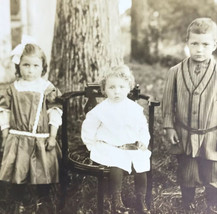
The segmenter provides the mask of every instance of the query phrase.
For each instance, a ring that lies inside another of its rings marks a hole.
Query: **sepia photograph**
[[[0,214],[213,214],[217,213],[217,41],[217,0],[40,0],[0,0]]]

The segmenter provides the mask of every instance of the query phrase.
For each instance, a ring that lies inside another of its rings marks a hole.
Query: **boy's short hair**
[[[192,21],[188,27],[187,32],[186,40],[188,41],[190,34],[190,33],[201,34],[212,33],[215,41],[217,40],[217,26],[215,22],[210,18],[202,17],[204,18],[198,18]]]
[[[47,65],[48,67],[46,57],[44,52],[38,45],[34,44],[26,44],[22,54],[20,58],[20,62],[23,56],[25,56],[37,55],[37,56],[42,59],[42,65],[43,69],[42,72],[42,76],[44,76],[46,74],[47,70]],[[21,77],[20,68],[19,69],[19,64],[15,64],[16,74],[19,77]]]
[[[135,80],[131,70],[130,70],[128,66],[124,65],[117,65],[119,66],[114,66],[110,68],[107,72],[105,72],[100,82],[102,92],[104,93],[105,89],[106,80],[110,77],[114,77],[113,76],[122,78],[127,81],[129,82],[130,89],[134,89],[133,88],[135,84]]]

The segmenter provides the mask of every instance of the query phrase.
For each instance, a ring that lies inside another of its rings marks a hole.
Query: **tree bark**
[[[149,21],[149,12],[147,0],[132,0],[131,15],[131,59],[138,60],[136,61],[150,62],[151,58],[150,53],[150,42]]]
[[[120,44],[120,28],[118,8],[118,0],[58,0],[57,3],[54,36],[51,56],[50,73],[50,79],[64,92],[69,91],[82,90],[87,83],[97,82],[101,73],[110,66],[118,64],[123,61],[123,55]]]
[[[1,1],[0,12],[0,85],[6,83],[10,82],[14,80],[14,73],[13,64],[12,64],[10,59],[11,45],[11,29],[10,10],[10,1]],[[1,88],[0,91],[1,93]]]

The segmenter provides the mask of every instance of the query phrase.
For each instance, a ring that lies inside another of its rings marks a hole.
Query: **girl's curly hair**
[[[44,76],[47,72],[47,66],[48,68],[46,57],[44,52],[38,45],[32,44],[26,44],[22,54],[20,58],[20,62],[21,61],[23,56],[28,56],[35,55],[42,59],[42,65],[43,69],[42,72],[42,76]],[[21,77],[20,69],[19,64],[15,64],[16,74],[19,77]]]

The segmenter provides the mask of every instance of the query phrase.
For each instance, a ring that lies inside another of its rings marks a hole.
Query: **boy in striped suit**
[[[216,50],[217,32],[217,27],[215,22],[209,18],[196,18],[189,26],[187,30],[187,44],[190,52],[190,56],[169,70],[165,87],[163,99],[163,125],[169,140],[177,155],[178,159],[178,177],[181,189],[184,208],[189,211],[195,208],[194,203],[195,187],[201,184],[205,186],[205,195],[209,212],[217,212],[217,75],[216,62],[211,54]]]

